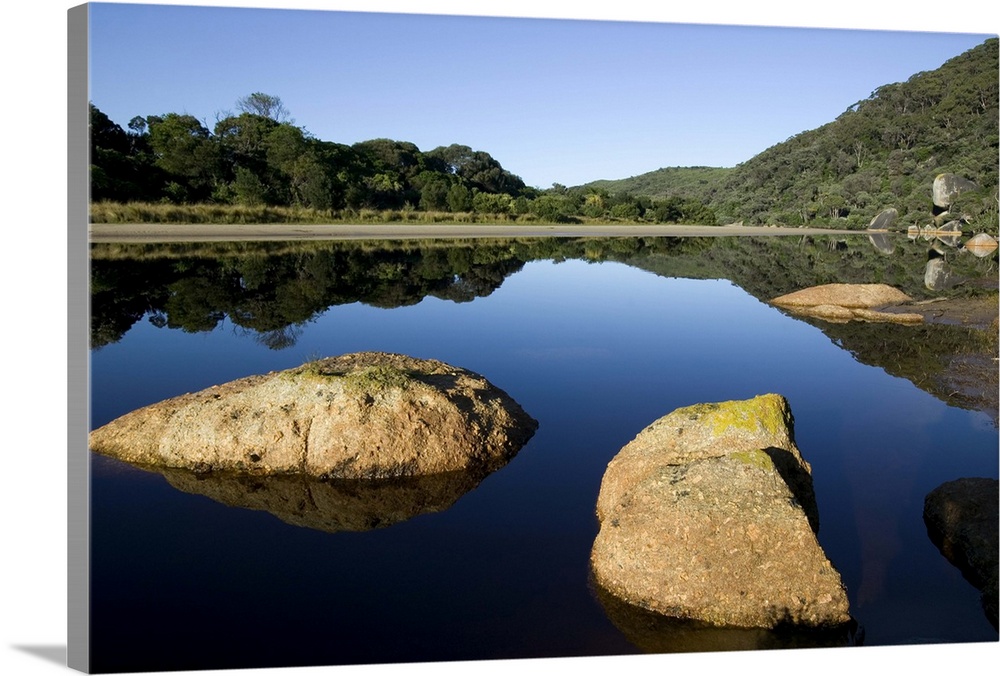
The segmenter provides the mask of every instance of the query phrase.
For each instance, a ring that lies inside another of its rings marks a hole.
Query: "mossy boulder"
[[[478,374],[437,361],[385,353],[367,352],[322,359],[285,371],[251,376],[141,408],[90,432],[90,449],[134,464],[187,469],[197,472],[232,472],[259,475],[299,474],[321,478],[366,479],[424,475],[502,466],[530,439],[538,425],[512,398]]]
[[[801,627],[825,629],[847,626],[851,621],[846,593],[838,572],[824,554],[816,537],[818,518],[809,467],[793,441],[793,419],[786,399],[769,393],[749,400],[697,405],[681,408],[654,422],[624,447],[607,466],[596,505],[600,528],[591,553],[591,568],[596,586],[621,601],[664,616],[719,627]]]

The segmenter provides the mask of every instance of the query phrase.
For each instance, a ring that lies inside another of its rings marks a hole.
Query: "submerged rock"
[[[771,304],[802,316],[814,317],[840,323],[856,320],[872,322],[923,323],[923,316],[917,313],[895,312],[884,311],[888,308],[896,307],[913,301],[908,295],[893,287],[883,284],[828,284],[807,288],[772,299]]]
[[[233,472],[260,475],[299,474],[322,478],[370,479],[424,475],[481,468],[494,469],[508,462],[532,436],[538,425],[513,399],[478,374],[437,361],[369,351],[324,359],[285,371],[248,377],[137,409],[90,433],[90,449],[138,465],[181,468],[199,472]]]
[[[613,458],[603,478],[596,508],[600,526],[591,554],[591,568],[596,585],[619,600],[661,615],[720,627],[786,627],[835,628],[851,623],[846,593],[840,577],[817,542],[818,518],[809,467],[794,443],[792,414],[784,397],[769,393],[750,400],[696,405],[679,409],[651,424]]]
[[[923,513],[929,536],[945,557],[962,572],[964,577],[982,593],[982,606],[994,628],[998,627],[998,510],[998,480],[987,478],[964,478],[944,483],[926,496]]]

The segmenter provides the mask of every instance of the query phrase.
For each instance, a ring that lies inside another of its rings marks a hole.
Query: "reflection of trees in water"
[[[117,341],[145,315],[154,326],[193,332],[211,331],[226,319],[258,342],[276,350],[294,345],[307,321],[334,305],[360,302],[375,307],[389,308],[413,305],[429,295],[461,303],[492,293],[509,275],[523,267],[523,261],[508,245],[495,247],[433,248],[426,251],[410,248],[365,248],[346,244],[325,249],[311,249],[273,254],[242,245],[240,254],[207,255],[192,249],[184,256],[93,258],[91,270],[92,284],[91,331],[94,348]]]
[[[991,388],[989,377],[995,378],[996,362],[980,363],[979,355],[989,352],[996,354],[996,339],[990,332],[962,326],[930,323],[910,326],[881,323],[852,322],[840,324],[805,318],[801,320],[817,327],[837,345],[850,353],[858,362],[881,368],[893,376],[908,379],[918,387],[949,405],[989,413],[997,425],[997,399],[995,384]],[[967,391],[960,384],[972,377],[982,384]]]
[[[291,347],[296,343],[302,332],[302,325],[293,325],[259,333],[254,336],[255,341],[268,348],[274,350],[279,350]]]
[[[983,258],[955,249],[945,252],[950,276],[961,284],[927,287],[928,243],[898,239],[890,256],[863,235],[848,237],[680,238],[605,238],[441,241],[423,242],[245,243],[119,247],[94,244],[91,271],[91,335],[94,348],[117,341],[144,316],[155,326],[191,332],[212,331],[226,318],[249,338],[275,351],[295,345],[306,323],[332,306],[356,302],[387,309],[413,305],[428,296],[463,303],[492,294],[506,278],[533,260],[616,261],[666,277],[701,279],[728,279],[762,301],[806,287],[836,282],[889,284],[916,298],[996,293],[997,252]],[[958,387],[966,380],[979,378],[973,364],[966,374],[954,372],[955,359],[972,358],[983,349],[981,332],[954,326],[898,326],[815,322],[816,326],[859,361],[905,378],[947,403],[977,410],[995,409],[994,398],[984,398],[981,387]]]
[[[836,282],[892,284],[917,299],[928,293],[925,286],[926,248],[902,241],[889,256],[872,246],[865,235],[851,237],[629,238],[527,239],[408,242],[249,243],[166,245],[93,245],[91,271],[91,335],[94,348],[117,341],[145,315],[154,326],[192,332],[211,331],[226,319],[260,343],[276,350],[295,345],[304,324],[332,306],[356,302],[385,309],[413,305],[429,296],[460,303],[489,295],[527,262],[535,260],[617,261],[664,276],[698,279],[727,278],[762,301],[808,286]],[[949,267],[965,280],[983,276],[984,265],[996,272],[996,255],[985,259],[949,253]],[[967,286],[959,285],[949,293],[966,293]]]
[[[665,257],[654,251],[647,250],[627,261],[631,265],[665,276],[700,278],[720,277],[731,281],[755,297],[764,301],[805,287],[831,283],[883,283],[896,287],[916,299],[934,296],[924,283],[928,251],[927,243],[909,242],[899,236],[890,236],[876,248],[866,234],[856,236],[728,238],[718,238],[695,257]],[[970,283],[949,289],[949,295],[978,295],[984,290],[975,280],[990,279],[996,291],[997,254],[980,259],[968,252],[955,250],[948,253],[948,262],[951,273]]]

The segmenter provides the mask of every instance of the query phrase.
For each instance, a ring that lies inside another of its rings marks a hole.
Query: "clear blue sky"
[[[236,99],[257,90],[280,97],[296,122],[320,139],[348,144],[381,137],[415,143],[422,151],[457,142],[487,152],[531,186],[574,185],[601,178],[622,178],[667,166],[732,166],[793,135],[824,124],[883,84],[901,81],[922,70],[929,70],[985,40],[990,35],[900,31],[781,28],[582,20],[444,16],[248,8],[94,4],[91,13],[91,101],[124,128],[133,116],[175,112],[192,114],[212,128],[219,113],[233,110]]]

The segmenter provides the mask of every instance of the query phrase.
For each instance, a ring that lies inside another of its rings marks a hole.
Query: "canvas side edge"
[[[67,667],[89,673],[90,615],[90,475],[86,441],[89,424],[89,264],[88,241],[89,175],[89,5],[71,7],[67,12],[68,65],[68,182],[67,221],[68,325],[67,329],[68,351],[67,453],[68,457],[67,491],[68,517],[67,567],[68,577]]]

